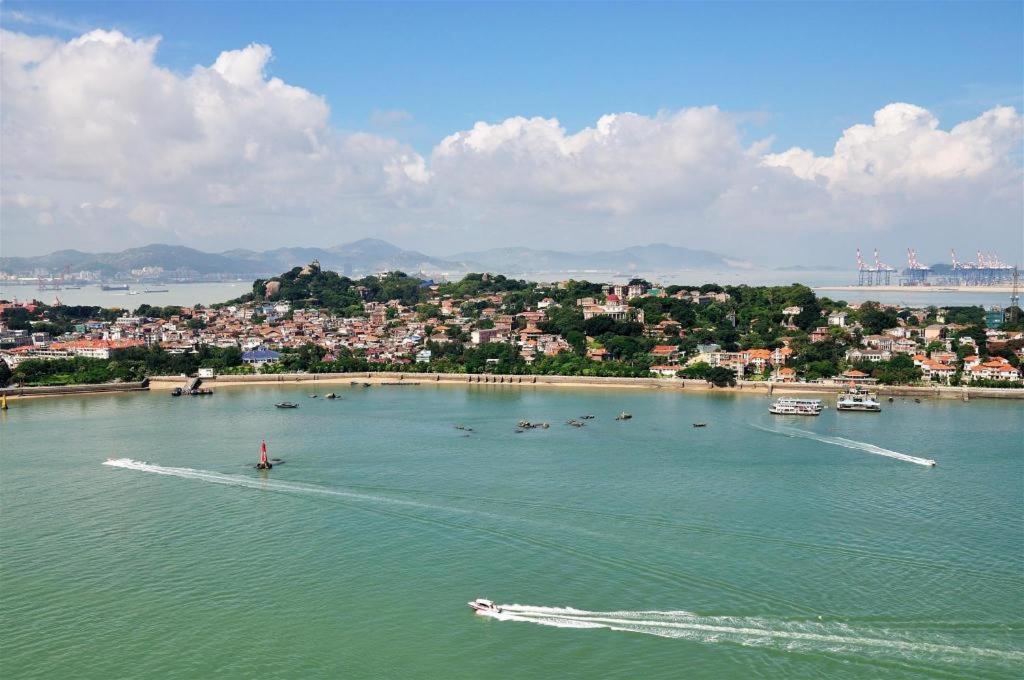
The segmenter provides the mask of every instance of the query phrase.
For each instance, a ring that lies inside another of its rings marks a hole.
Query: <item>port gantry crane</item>
[[[874,257],[876,276],[876,285],[890,285],[892,273],[898,271],[895,267],[881,262],[879,256],[877,247],[874,251]]]
[[[908,248],[907,253],[908,267],[905,271],[907,285],[926,285],[928,277],[931,273],[931,267],[921,264],[918,259],[916,250]]]
[[[1014,265],[1012,277],[1012,288],[1010,300],[1010,305],[1006,312],[1005,321],[1012,323],[1017,323],[1021,313],[1019,291],[1019,275],[1018,268]]]
[[[874,265],[868,265],[864,262],[860,248],[856,252],[858,271],[858,285],[865,286],[890,285],[892,273],[898,271],[895,267],[881,262],[877,248],[874,251]]]
[[[964,262],[957,259],[955,250],[951,250],[952,268],[952,280],[955,285],[988,285],[998,283],[1005,283],[1012,280],[1015,267],[1004,262],[995,254],[976,251],[976,261],[970,262]]]

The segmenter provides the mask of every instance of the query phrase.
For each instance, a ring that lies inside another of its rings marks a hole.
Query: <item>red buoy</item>
[[[257,465],[257,469],[266,469],[268,470],[272,468],[272,465],[269,460],[267,454],[267,449],[265,440],[262,440],[260,450],[260,459]]]

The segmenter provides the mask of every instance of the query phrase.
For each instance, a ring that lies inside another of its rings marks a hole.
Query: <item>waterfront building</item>
[[[667,365],[676,365],[679,363],[680,351],[679,347],[675,345],[657,345],[651,350],[650,355],[656,360],[661,361]]]
[[[280,353],[276,351],[263,349],[257,349],[242,353],[242,359],[243,363],[257,367],[278,362],[281,357]]]

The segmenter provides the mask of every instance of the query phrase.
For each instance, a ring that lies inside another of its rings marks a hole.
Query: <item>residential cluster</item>
[[[375,278],[400,277],[401,293],[388,300],[385,287],[370,280],[353,281],[311,265],[254,285],[254,293],[228,303],[204,307],[141,307],[133,311],[51,307],[38,303],[0,303],[0,358],[17,381],[19,367],[29,361],[137,357],[139,349],[156,349],[169,355],[199,355],[204,348],[237,349],[232,361],[219,360],[218,370],[236,372],[276,372],[286,365],[293,370],[382,370],[530,372],[703,378],[716,369],[726,369],[738,380],[880,382],[1004,385],[1020,384],[1024,334],[1003,312],[989,314],[979,307],[912,309],[868,303],[858,305],[818,298],[806,287],[657,286],[638,279],[623,285],[567,281],[543,285],[475,274],[453,284],[421,281],[399,274],[382,274]],[[302,352],[302,365],[289,360]]]

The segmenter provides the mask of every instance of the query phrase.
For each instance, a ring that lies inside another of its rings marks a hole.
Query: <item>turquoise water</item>
[[[229,282],[187,283],[130,283],[131,296],[128,291],[105,291],[98,285],[87,285],[80,288],[64,288],[60,290],[39,291],[36,285],[11,285],[0,281],[0,299],[15,300],[26,300],[37,299],[52,305],[56,297],[65,305],[85,305],[111,308],[134,309],[143,304],[158,306],[178,305],[187,306],[198,304],[207,305],[236,298],[251,291],[252,282]],[[144,293],[148,289],[167,289],[162,293]]]
[[[1016,402],[895,401],[881,414],[825,414],[815,419],[771,418],[763,397],[497,386],[331,387],[343,400],[308,399],[309,386],[222,388],[213,397],[172,399],[164,392],[14,402],[0,418],[0,676],[7,678],[498,677],[743,678],[1016,677],[1024,661],[1024,534],[1022,440],[1024,409]],[[480,596],[517,605],[497,618],[472,615],[465,602]],[[285,463],[264,474],[252,469],[262,437]],[[938,460],[936,469],[885,456],[887,451]],[[519,419],[551,422],[547,430],[513,431]],[[564,423],[585,413],[597,415],[579,430]],[[296,411],[274,409],[282,398],[301,402]],[[635,414],[630,422],[613,420],[623,408]]]
[[[0,299],[29,300],[35,298],[51,304],[56,296],[67,305],[91,305],[134,309],[143,304],[158,306],[203,304],[207,305],[236,298],[251,291],[251,282],[184,283],[156,284],[131,284],[132,295],[125,291],[104,291],[96,284],[77,289],[69,288],[58,291],[38,291],[36,286],[4,284],[0,281]],[[997,305],[1006,306],[1009,302],[1009,293],[974,292],[960,293],[911,288],[897,292],[880,292],[869,287],[854,291],[816,291],[819,295],[853,303],[870,300],[906,306],[926,307],[930,305],[943,306]],[[811,285],[849,285],[848,276],[831,272],[776,272],[755,270],[749,271],[675,273],[671,275],[650,274],[652,280],[689,284],[711,281],[731,285],[788,285],[796,281]],[[566,278],[564,272],[526,276],[532,280],[558,280]],[[611,277],[604,275],[601,280],[617,279],[624,283],[633,276]],[[144,293],[147,288],[167,288],[166,293]]]

